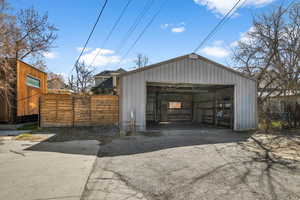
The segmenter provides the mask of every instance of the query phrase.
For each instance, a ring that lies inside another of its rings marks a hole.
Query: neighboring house
[[[66,89],[67,87],[67,86],[63,80],[59,77],[54,77],[54,78],[47,80],[48,88],[49,89]]]
[[[294,107],[295,109],[296,104],[299,104],[300,106],[300,95],[290,94],[285,95],[273,96],[269,97],[267,102],[271,113],[280,113],[289,112],[289,108],[287,107],[291,107],[293,111]]]
[[[193,53],[141,68],[121,74],[119,78],[119,99],[120,117],[119,122],[122,129],[127,129],[133,126],[140,130],[144,130],[149,127],[153,126],[164,126],[168,128],[171,124],[182,125],[190,123],[200,128],[202,124],[210,124],[213,126],[225,126],[230,127],[235,130],[245,130],[257,128],[257,83],[256,79],[248,77],[230,68]]]
[[[57,94],[71,94],[72,92],[67,86],[64,81],[61,77],[55,77],[51,79],[50,79],[47,81],[48,85],[48,93]]]
[[[47,93],[47,73],[44,72],[20,60],[10,59],[11,66],[15,69],[16,80],[14,86],[14,94],[9,103],[5,99],[0,99],[0,122],[15,122],[32,121],[38,119],[39,109],[39,98],[42,94]]]
[[[107,94],[111,94],[116,92],[116,90],[118,83],[118,76],[121,74],[126,72],[127,71],[121,68],[117,70],[106,70],[95,75],[94,78],[95,82],[95,86],[92,89],[93,93],[98,94],[103,94],[103,93]]]

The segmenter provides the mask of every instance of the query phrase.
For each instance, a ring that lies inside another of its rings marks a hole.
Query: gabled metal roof
[[[121,77],[144,71],[147,70],[157,67],[159,67],[166,64],[176,62],[187,58],[196,59],[203,60],[201,61],[207,62],[222,68],[238,75],[251,80],[256,81],[256,79],[252,77],[250,77],[242,73],[231,68],[216,62],[204,57],[194,53],[190,53],[192,54],[188,54],[170,59],[168,60],[153,64],[140,68],[120,74],[120,78]]]

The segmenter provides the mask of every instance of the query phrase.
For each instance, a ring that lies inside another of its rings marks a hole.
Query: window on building
[[[26,83],[28,86],[37,87],[35,88],[40,88],[40,80],[31,76],[27,76],[26,79]]]
[[[169,107],[168,105],[169,109],[181,109],[182,107],[182,102],[169,102]]]

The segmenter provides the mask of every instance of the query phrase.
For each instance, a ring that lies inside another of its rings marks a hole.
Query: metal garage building
[[[257,85],[256,80],[245,76],[234,70],[212,61],[193,53],[175,58],[125,73],[120,76],[120,125],[124,130],[133,121],[138,130],[143,130],[154,125],[163,124],[170,124],[174,123],[179,124],[197,124],[200,126],[208,124],[215,126],[224,126],[238,130],[243,130],[252,129],[257,127]]]

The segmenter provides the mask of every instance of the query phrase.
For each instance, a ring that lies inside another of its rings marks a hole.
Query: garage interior
[[[206,127],[210,126],[217,127],[224,127],[233,129],[234,117],[234,85],[214,85],[192,84],[185,84],[155,83],[151,82],[147,84],[147,93],[146,116],[146,125],[148,129],[155,128],[184,127]]]

